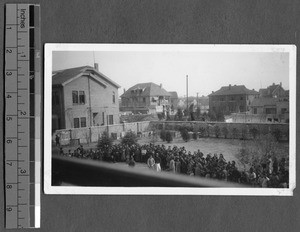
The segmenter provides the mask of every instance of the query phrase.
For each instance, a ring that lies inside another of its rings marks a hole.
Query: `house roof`
[[[135,95],[142,96],[151,96],[149,97],[156,96],[171,96],[171,94],[165,90],[165,89],[154,83],[151,82],[147,83],[140,83],[135,85],[130,88],[124,93],[119,97],[124,97],[128,98],[132,96],[137,96]],[[134,95],[132,93],[133,90]]]
[[[248,89],[243,85],[232,85],[234,86],[228,85],[230,86],[224,86],[220,88],[220,89],[215,92],[212,93],[208,96],[212,96],[229,95],[236,95],[240,94],[255,95],[259,94],[258,92],[254,90],[250,90]]]
[[[63,85],[81,76],[86,72],[93,73],[97,76],[108,82],[118,88],[120,88],[120,86],[109,78],[94,68],[90,66],[80,66],[82,67],[77,67],[63,70],[53,71],[52,80],[52,85]]]
[[[276,105],[276,99],[274,98],[257,98],[253,99],[253,100],[251,104],[253,106],[260,107],[267,106],[271,106]]]
[[[260,95],[263,96],[271,96],[276,93],[275,92],[275,91],[281,88],[284,91],[281,85],[280,84],[276,84],[272,83],[274,84],[267,87],[268,88],[263,88],[259,90]]]
[[[178,99],[178,95],[176,91],[170,91],[169,93],[171,94],[171,98],[174,98]]]

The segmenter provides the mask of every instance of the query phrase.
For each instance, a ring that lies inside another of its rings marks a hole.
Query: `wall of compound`
[[[148,126],[149,128],[150,122],[148,121],[141,122],[125,123],[120,124],[101,126],[97,126],[81,128],[77,128],[58,130],[54,133],[52,137],[54,142],[56,133],[60,136],[60,141],[61,145],[68,145],[73,142],[76,144],[82,144],[90,142],[97,142],[98,140],[105,131],[110,135],[108,136],[118,139],[124,136],[127,132],[131,131],[135,133],[148,131]]]
[[[156,122],[152,121],[151,124],[152,128],[159,130],[171,130],[178,131],[183,128],[187,129],[188,131],[200,133],[199,134],[200,137],[216,137],[223,138],[246,139],[252,139],[257,136],[261,134],[266,134],[271,133],[277,135],[279,140],[288,140],[289,136],[289,124],[285,123],[237,123],[215,122],[202,122],[198,121],[188,122],[169,121],[163,122]]]

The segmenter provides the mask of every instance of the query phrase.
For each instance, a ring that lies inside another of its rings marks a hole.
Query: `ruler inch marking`
[[[35,55],[39,52],[40,42],[40,32],[39,28],[40,12],[39,4],[6,4],[5,35],[5,102],[6,100],[5,109],[5,147],[5,184],[12,186],[5,188],[6,194],[5,222],[6,228],[35,228],[40,226],[40,210],[35,209],[40,207],[39,197],[40,192],[37,186],[41,186],[35,181],[40,179],[40,177],[34,177],[37,166],[32,157],[40,157],[36,153],[41,151],[34,150],[31,142],[37,142],[34,131],[36,125],[40,126],[40,122],[37,125],[35,93],[39,93],[38,97],[41,98],[40,91],[41,87],[36,80],[42,77],[39,74],[40,57]],[[40,120],[40,113],[37,118]]]

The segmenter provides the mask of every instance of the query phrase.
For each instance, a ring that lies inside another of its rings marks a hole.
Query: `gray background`
[[[300,1],[267,1],[211,1],[170,1],[161,0],[153,1],[101,1],[97,0],[85,1],[50,0],[41,2],[41,12],[42,44],[62,42],[73,43],[184,43],[207,44],[299,44],[299,21]],[[69,196],[47,195],[41,194],[41,231],[296,231],[300,229],[299,198],[299,188],[294,191],[294,197],[289,197],[187,196]],[[4,230],[4,211],[3,172],[0,171],[0,231]],[[0,44],[3,44],[4,18],[4,3],[10,1],[1,1],[0,6]],[[3,99],[1,99],[0,112],[3,116]],[[3,46],[0,46],[0,56],[3,61]],[[0,62],[0,70],[3,70],[3,62]],[[0,86],[3,86],[3,78],[0,78]],[[0,161],[0,170],[3,170],[3,163]],[[34,1],[19,1],[12,1],[26,3]],[[299,125],[297,125],[297,136],[299,136]],[[299,167],[299,159],[295,166]],[[299,186],[299,178],[296,185]]]

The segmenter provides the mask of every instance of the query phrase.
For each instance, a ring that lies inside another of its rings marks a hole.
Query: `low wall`
[[[233,138],[237,139],[239,138],[248,139],[252,139],[259,134],[278,133],[279,139],[282,140],[288,140],[289,134],[289,124],[285,123],[237,123],[215,122],[209,122],[195,121],[191,122],[183,121],[166,121],[162,122],[151,122],[152,127],[158,130],[173,130],[177,131],[183,127],[190,131],[201,133],[202,137],[212,137],[229,138]]]
[[[147,131],[150,123],[149,121],[144,121],[142,122],[126,123],[104,126],[98,126],[82,128],[75,128],[69,129],[57,130],[53,136],[53,141],[55,141],[55,135],[59,133],[60,139],[61,146],[62,145],[69,145],[73,140],[74,144],[79,143],[97,142],[98,140],[104,132],[108,132],[109,135],[115,138],[119,138],[124,136],[126,132],[131,131],[135,132],[135,133]]]
[[[117,139],[123,137],[127,131],[131,131],[136,133],[157,130],[168,130],[179,131],[179,129],[183,127],[188,129],[188,131],[196,132],[203,137],[212,137],[241,139],[252,139],[259,134],[275,133],[277,131],[281,132],[278,135],[280,140],[289,140],[289,124],[283,123],[237,123],[215,122],[209,122],[195,121],[191,122],[183,121],[145,121],[141,122],[125,123],[106,126],[99,126],[88,128],[78,128],[59,130],[53,135],[53,141],[55,141],[55,134],[59,134],[61,139],[60,138],[61,145],[68,145],[73,141],[75,144],[93,142],[97,142],[98,140],[104,132],[108,132],[109,135]]]

